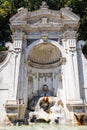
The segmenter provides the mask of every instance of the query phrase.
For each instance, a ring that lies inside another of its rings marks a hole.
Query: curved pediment
[[[79,16],[78,16],[74,13],[73,13],[71,8],[67,7],[65,8],[63,8],[61,9],[62,17],[64,20],[71,20],[79,22],[80,18]]]
[[[23,22],[21,21],[26,21],[27,15],[28,10],[23,8],[22,6],[20,9],[18,9],[16,14],[10,18],[10,21],[11,23],[20,21]]]
[[[60,9],[59,11],[51,10],[47,8],[42,9],[44,8],[43,7],[38,10],[30,12],[28,12],[28,10],[22,7],[21,8],[16,11],[18,11],[10,20],[10,22],[15,21],[20,21],[21,19],[21,21],[29,19],[31,20],[32,19],[37,19],[37,17],[41,18],[42,17],[55,17],[57,19],[62,19],[62,18],[66,20],[74,20],[79,21],[80,19],[77,15],[73,13],[71,9],[68,7]]]
[[[16,31],[17,29],[21,29],[23,31],[28,32],[26,33],[30,32],[34,32],[43,31],[41,30],[45,31],[45,30],[49,31],[53,31],[55,30],[59,32],[62,30],[67,30],[68,28],[72,30],[78,30],[79,24],[79,22],[80,18],[75,14],[70,10],[72,9],[67,8],[63,8],[58,11],[48,9],[48,6],[46,5],[42,5],[44,6],[41,6],[39,10],[34,11],[30,12],[26,9],[22,8],[18,9],[17,15],[16,13],[10,20],[10,24],[11,22],[10,26],[12,31]]]

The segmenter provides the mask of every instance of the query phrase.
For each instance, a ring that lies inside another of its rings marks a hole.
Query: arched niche
[[[64,53],[63,49],[61,45],[58,45],[60,44],[54,41],[50,40],[49,40],[46,42],[41,42],[38,40],[35,42],[34,42],[28,47],[26,55],[26,59],[28,66],[30,66],[36,68],[45,69],[52,68],[60,66],[65,58],[64,57]]]
[[[61,56],[64,57],[66,56],[66,54],[63,48],[59,43],[60,42],[57,42],[53,40],[47,40],[46,43],[49,43],[53,45],[59,49],[61,53]],[[26,58],[27,60],[30,50],[35,46],[43,43],[45,42],[41,39],[39,40],[37,40],[31,43],[28,47],[26,51]]]

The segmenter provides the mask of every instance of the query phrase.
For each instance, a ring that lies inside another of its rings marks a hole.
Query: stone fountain
[[[63,100],[57,97],[49,96],[50,97],[46,96],[45,96],[40,98],[39,99],[35,106],[32,103],[30,104],[32,109],[29,112],[29,116],[28,123],[30,124],[34,122],[46,122],[52,124],[71,124],[82,125],[87,124],[87,117],[86,113],[83,113],[81,109],[81,112],[74,112],[67,107],[64,103]]]
[[[57,97],[50,97],[44,96],[46,97],[41,97],[38,101],[35,107],[35,111],[29,113],[29,120],[28,120],[30,124],[30,122],[34,122],[41,121],[41,120],[46,122],[53,123],[61,123],[59,124],[63,123],[61,124],[65,123],[66,119],[65,117],[66,117],[64,106],[64,105],[61,99],[57,99]]]

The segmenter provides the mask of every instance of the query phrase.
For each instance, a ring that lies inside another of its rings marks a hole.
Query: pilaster
[[[19,86],[20,75],[21,71],[22,71],[20,67],[21,62],[22,58],[22,48],[23,44],[24,34],[23,32],[15,32],[14,34],[13,32],[12,39],[13,37],[13,42],[14,56],[14,61],[13,59],[14,65],[14,73],[13,78],[14,76],[13,81],[13,92],[12,99],[16,100],[18,92],[17,93],[18,88],[20,85]]]
[[[66,66],[68,67],[64,68],[68,70],[64,72],[68,74],[64,74],[68,77],[67,80],[67,82],[66,80],[68,86],[66,86],[67,88],[67,95],[68,95],[67,99],[67,103],[73,104],[82,103],[80,97],[80,92],[79,77],[78,68],[77,57],[76,42],[77,42],[76,39],[77,35],[75,31],[67,31],[69,32],[65,32],[64,39],[61,41],[63,41],[63,45],[66,52],[67,58]]]

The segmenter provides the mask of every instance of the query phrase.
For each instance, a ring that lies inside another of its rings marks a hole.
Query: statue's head
[[[43,91],[46,92],[48,91],[48,86],[47,85],[43,85]]]

